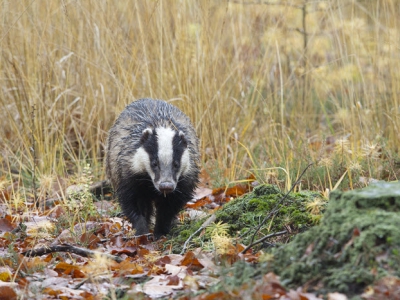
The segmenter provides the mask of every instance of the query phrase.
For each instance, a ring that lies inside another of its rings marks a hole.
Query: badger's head
[[[143,131],[140,140],[140,146],[137,150],[133,158],[132,165],[132,171],[135,173],[147,173],[151,178],[156,189],[161,193],[165,195],[174,191],[177,185],[179,178],[187,174],[190,168],[190,158],[187,139],[182,131],[178,131],[168,127],[158,127],[154,129],[147,128]]]

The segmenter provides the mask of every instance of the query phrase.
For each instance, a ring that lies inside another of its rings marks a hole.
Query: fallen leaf
[[[127,274],[141,274],[144,272],[143,267],[134,262],[129,261],[131,260],[126,259],[120,263],[115,265],[110,269],[115,270],[119,270],[126,273]]]
[[[167,264],[171,263],[171,260],[169,256],[164,256],[162,257],[153,263],[156,265],[162,266],[166,266],[164,265]]]
[[[100,243],[100,239],[94,234],[89,232],[86,232],[82,234],[80,238],[80,242],[87,246],[88,248],[93,250],[98,248],[98,243]]]
[[[186,207],[194,209],[203,207],[207,205],[208,204],[212,203],[214,201],[209,197],[211,196],[206,196],[200,199],[195,202],[193,202],[193,201],[186,204]]]
[[[181,262],[181,265],[186,266],[192,270],[193,271],[197,271],[203,268],[204,267],[195,256],[193,252],[192,251],[188,251],[184,257]]]
[[[213,256],[212,257],[211,253],[205,253],[201,252],[198,256],[198,260],[201,265],[203,265],[205,269],[209,272],[214,272],[216,273],[219,269],[219,267],[214,263]]]
[[[79,266],[75,266],[67,263],[65,262],[60,262],[54,267],[54,271],[58,272],[59,274],[63,274],[68,275],[73,274],[75,271],[80,270]],[[85,277],[84,275],[83,277]]]
[[[92,293],[85,291],[81,293],[80,292],[80,296],[84,298],[82,299],[88,300],[92,300],[96,299]]]
[[[134,288],[136,291],[143,292],[152,298],[156,298],[163,297],[167,296],[173,293],[174,290],[181,289],[183,288],[183,284],[181,280],[179,280],[179,284],[177,285],[168,285],[169,281],[167,278],[169,276],[163,275],[159,275],[161,276],[155,276],[150,280],[146,282],[143,286],[137,284]]]
[[[213,190],[207,187],[198,187],[195,191],[194,199],[201,199],[211,194]]]
[[[0,231],[3,232],[7,232],[11,231],[17,226],[16,224],[11,222],[11,218],[8,214],[8,217],[0,218]]]
[[[169,276],[167,277],[168,281],[167,285],[173,285],[177,286],[179,284],[180,280],[180,278],[176,275],[172,275],[174,276]]]
[[[184,278],[184,275],[185,277],[187,273],[186,270],[187,268],[184,266],[177,266],[169,264],[166,264],[165,267],[166,273],[172,276],[179,276],[180,278]]]
[[[7,285],[7,283],[1,283],[0,288],[0,300],[12,300],[17,299],[17,295],[14,289],[13,288],[14,285]]]
[[[86,274],[79,269],[73,269],[71,273],[71,277],[74,278],[85,278],[86,276]]]
[[[105,223],[101,223],[101,226],[97,233],[102,233],[103,235],[108,237],[113,235],[115,234],[119,234],[121,231],[122,227],[120,223],[104,222]]]
[[[67,278],[59,277],[51,277],[46,279],[41,283],[42,288],[53,287],[58,287],[56,288],[67,286],[69,281]]]
[[[58,275],[59,274],[55,271],[51,269],[47,268],[44,269],[44,275],[45,273],[46,277],[57,277]]]
[[[64,293],[60,290],[56,290],[50,287],[46,287],[48,288],[44,288],[42,292],[43,294],[47,294],[51,296],[56,296],[56,297],[61,294]]]
[[[396,277],[389,276],[379,279],[373,286],[369,286],[366,291],[362,294],[362,298],[368,300],[392,299],[400,299],[400,288],[399,290],[400,283],[400,279]]]
[[[249,192],[249,186],[244,184],[239,184],[237,185],[236,185],[227,189],[226,188],[225,195],[227,197],[238,197],[248,192]]]
[[[112,249],[109,254],[121,256],[119,255],[124,254],[130,257],[135,257],[137,254],[137,248],[135,247],[131,247],[127,248],[120,248]],[[110,249],[110,247],[106,247],[109,249]]]
[[[184,255],[176,254],[169,254],[168,256],[171,262],[169,263],[172,265],[179,265],[182,260],[183,256]]]

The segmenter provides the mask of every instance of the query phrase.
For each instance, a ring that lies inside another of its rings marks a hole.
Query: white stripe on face
[[[185,149],[182,155],[181,161],[181,165],[180,172],[178,176],[178,179],[180,175],[184,175],[183,176],[189,173],[190,169],[190,157],[189,150],[187,149]]]
[[[158,156],[160,165],[168,166],[172,163],[173,155],[173,139],[176,133],[175,131],[170,128],[160,127],[155,129],[157,134],[158,142]]]
[[[154,181],[155,175],[153,171],[150,166],[150,160],[149,155],[142,146],[136,152],[133,157],[131,161],[132,171],[135,173],[140,173],[147,172]]]

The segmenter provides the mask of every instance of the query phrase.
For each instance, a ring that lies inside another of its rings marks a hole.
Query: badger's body
[[[154,235],[157,238],[169,232],[172,221],[185,204],[191,199],[198,182],[199,166],[198,140],[194,129],[188,117],[176,107],[161,100],[141,99],[130,103],[122,112],[110,130],[107,144],[106,167],[107,176],[110,180],[116,193],[123,212],[131,222],[138,236],[149,232],[149,222],[153,212],[153,207],[156,207]]]

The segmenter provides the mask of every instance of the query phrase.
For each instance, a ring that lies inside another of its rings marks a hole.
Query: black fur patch
[[[157,176],[159,176],[159,170],[158,151],[157,134],[153,129],[151,133],[150,134],[150,130],[145,129],[143,132],[140,142],[145,151],[149,154],[150,161],[150,165],[153,171],[156,175],[156,180],[158,179]]]
[[[183,133],[181,131],[180,133],[176,132],[172,142],[173,146],[173,168],[175,172],[174,171],[175,175],[179,170],[181,166],[181,159],[184,151],[186,150],[187,146],[187,142],[185,137]],[[178,180],[178,177],[173,179]]]
[[[173,219],[184,206],[192,197],[198,181],[199,169],[199,164],[198,142],[195,131],[188,117],[176,107],[163,101],[148,99],[141,99],[131,103],[123,110],[111,129],[108,140],[108,149],[106,159],[106,168],[108,177],[111,181],[116,192],[124,214],[129,218],[138,235],[149,233],[149,222],[155,206],[156,223],[153,231],[156,238],[168,233]],[[177,174],[181,167],[180,163],[184,150],[189,149],[190,171],[181,178],[177,178],[177,185],[174,191],[165,195],[156,190],[150,175],[145,172],[138,174],[131,171],[132,159],[136,150],[141,147],[149,154],[150,163],[155,174],[159,174],[158,149],[157,137],[155,128],[167,127],[172,129],[176,132],[172,140],[173,154],[173,173]]]

